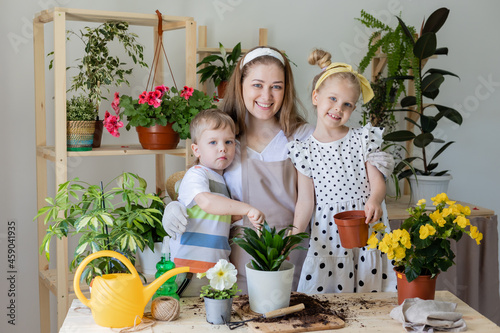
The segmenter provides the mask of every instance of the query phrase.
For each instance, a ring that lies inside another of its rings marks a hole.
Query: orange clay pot
[[[398,304],[402,304],[405,299],[409,298],[413,298],[417,297],[424,300],[434,300],[435,294],[437,275],[435,278],[431,278],[431,275],[422,275],[418,276],[414,281],[408,282],[406,276],[403,272],[398,271],[397,268],[393,268],[396,274],[397,280]]]
[[[166,126],[156,125],[149,127],[136,126],[136,130],[138,134],[141,145],[144,149],[156,150],[171,149],[175,149],[180,141],[179,134],[175,132],[172,128],[172,124],[167,124]]]
[[[349,211],[338,213],[334,215],[334,219],[338,229],[342,247],[349,249],[359,247],[363,247],[367,245],[369,227],[365,222],[366,219],[364,211],[358,210]]]

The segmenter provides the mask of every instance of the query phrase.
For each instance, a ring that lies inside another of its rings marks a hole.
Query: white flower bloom
[[[230,289],[234,284],[237,280],[236,276],[237,272],[234,265],[223,259],[220,259],[215,266],[206,271],[206,275],[210,282],[210,286],[215,289],[221,291],[225,289]]]

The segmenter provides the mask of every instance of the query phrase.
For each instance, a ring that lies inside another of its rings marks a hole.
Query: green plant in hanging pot
[[[294,270],[294,265],[286,260],[292,251],[297,250],[307,250],[299,245],[303,240],[308,238],[309,234],[304,232],[295,234],[290,233],[292,226],[277,231],[275,227],[270,227],[266,221],[258,231],[251,227],[242,227],[243,234],[232,238],[232,242],[240,247],[252,257],[251,261],[245,266],[247,278],[247,284],[250,307],[251,310],[258,313],[263,313],[287,307],[289,306]]]
[[[167,148],[151,148],[147,147],[141,142],[146,149],[168,149],[175,148],[180,139],[186,139],[190,138],[189,126],[191,121],[200,111],[216,107],[213,98],[198,90],[186,86],[180,91],[175,87],[170,88],[163,85],[159,85],[153,91],[145,91],[139,95],[139,99],[135,99],[130,96],[122,95],[119,99],[119,108],[123,108],[123,113],[126,117],[128,122],[125,129],[130,130],[131,127],[136,127],[139,133],[146,128],[154,128],[170,126],[177,135],[174,145]]]
[[[214,82],[215,87],[219,87],[223,84],[227,84],[241,55],[241,43],[236,44],[236,45],[229,54],[219,41],[219,50],[220,54],[214,54],[207,56],[195,65],[202,68],[197,71],[200,76],[200,84],[210,79]],[[219,91],[219,97],[223,99],[224,94]]]
[[[441,85],[445,80],[445,76],[454,76],[458,78],[456,74],[442,69],[430,68],[424,72],[423,67],[430,58],[435,55],[447,55],[448,48],[438,48],[436,34],[444,24],[450,11],[446,8],[440,8],[432,13],[427,20],[423,22],[419,37],[415,40],[413,35],[401,18],[398,17],[399,23],[412,47],[411,63],[413,74],[409,79],[413,80],[415,84],[415,96],[405,96],[401,101],[402,109],[398,110],[408,112],[413,115],[405,118],[413,127],[414,131],[406,130],[395,131],[384,136],[384,140],[397,142],[410,141],[420,150],[421,155],[406,158],[411,162],[413,169],[400,170],[399,179],[408,178],[413,179],[412,189],[419,187],[418,195],[413,195],[414,199],[420,197],[430,201],[430,197],[447,190],[447,183],[451,177],[446,170],[437,170],[438,164],[436,160],[454,141],[446,142],[433,134],[438,127],[438,122],[443,119],[447,119],[458,125],[462,124],[462,117],[458,111],[448,106],[434,103],[424,104],[424,98],[435,100],[439,94]],[[425,177],[434,177],[429,180],[446,180],[445,185],[438,186],[434,193],[424,193],[421,186],[424,181]],[[441,145],[434,153],[430,155],[431,148],[437,145]]]
[[[103,250],[112,250],[124,254],[131,262],[135,263],[134,255],[138,248],[143,250],[148,241],[143,233],[147,226],[153,226],[157,223],[161,223],[158,217],[160,210],[153,208],[151,202],[163,203],[158,196],[146,193],[146,181],[135,174],[125,172],[106,185],[93,185],[76,178],[59,185],[56,195],[45,199],[48,204],[39,210],[35,218],[45,215],[44,223],[49,225],[40,248],[40,253],[44,253],[49,261],[51,240],[55,237],[60,239],[64,237],[75,236],[79,238],[70,267],[72,271],[90,254]],[[92,261],[83,272],[82,277],[89,284],[93,277],[99,275],[127,271],[125,267],[117,260],[107,257],[103,257]]]

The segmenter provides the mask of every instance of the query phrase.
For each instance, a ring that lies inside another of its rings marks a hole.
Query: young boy
[[[200,112],[192,121],[190,127],[192,143],[191,148],[196,158],[195,165],[188,170],[182,180],[179,190],[178,200],[187,207],[188,221],[185,232],[179,237],[170,240],[170,247],[173,260],[177,267],[188,266],[195,271],[203,272],[215,265],[219,259],[229,259],[230,249],[228,240],[232,215],[246,215],[254,225],[264,222],[264,214],[248,204],[231,199],[223,177],[223,171],[232,163],[235,153],[235,126],[231,117],[218,109],[210,109]],[[207,280],[192,279],[182,296],[199,296],[201,286],[207,284]]]

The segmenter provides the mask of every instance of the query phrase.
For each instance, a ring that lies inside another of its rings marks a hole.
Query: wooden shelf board
[[[176,156],[185,157],[186,149],[183,147],[179,147],[175,149],[163,150],[153,150],[143,149],[140,145],[135,144],[131,145],[125,145],[121,146],[115,145],[104,145],[99,148],[94,148],[89,151],[67,151],[69,157],[78,156],[80,157],[85,156],[119,156],[142,155],[159,155],[164,154]],[[51,161],[55,160],[55,148],[52,146],[39,146],[36,153]]]
[[[386,198],[386,202],[389,220],[394,220],[405,219],[409,217],[409,213],[405,210],[410,207],[410,195],[406,195],[397,200],[393,198]],[[494,211],[489,209],[472,204],[460,201],[456,202],[464,206],[469,206],[471,210],[471,217],[476,216],[490,216],[495,215]],[[432,205],[432,203],[429,204]]]
[[[149,26],[157,26],[158,22],[158,18],[156,14],[142,14],[127,12],[93,10],[55,7],[51,9],[42,11],[36,14],[34,21],[36,22],[45,23],[53,21],[53,18],[56,13],[64,12],[66,16],[66,20],[73,21],[81,21],[102,23],[112,21],[127,21],[130,25]],[[171,22],[194,21],[192,17],[161,15],[165,24]]]

